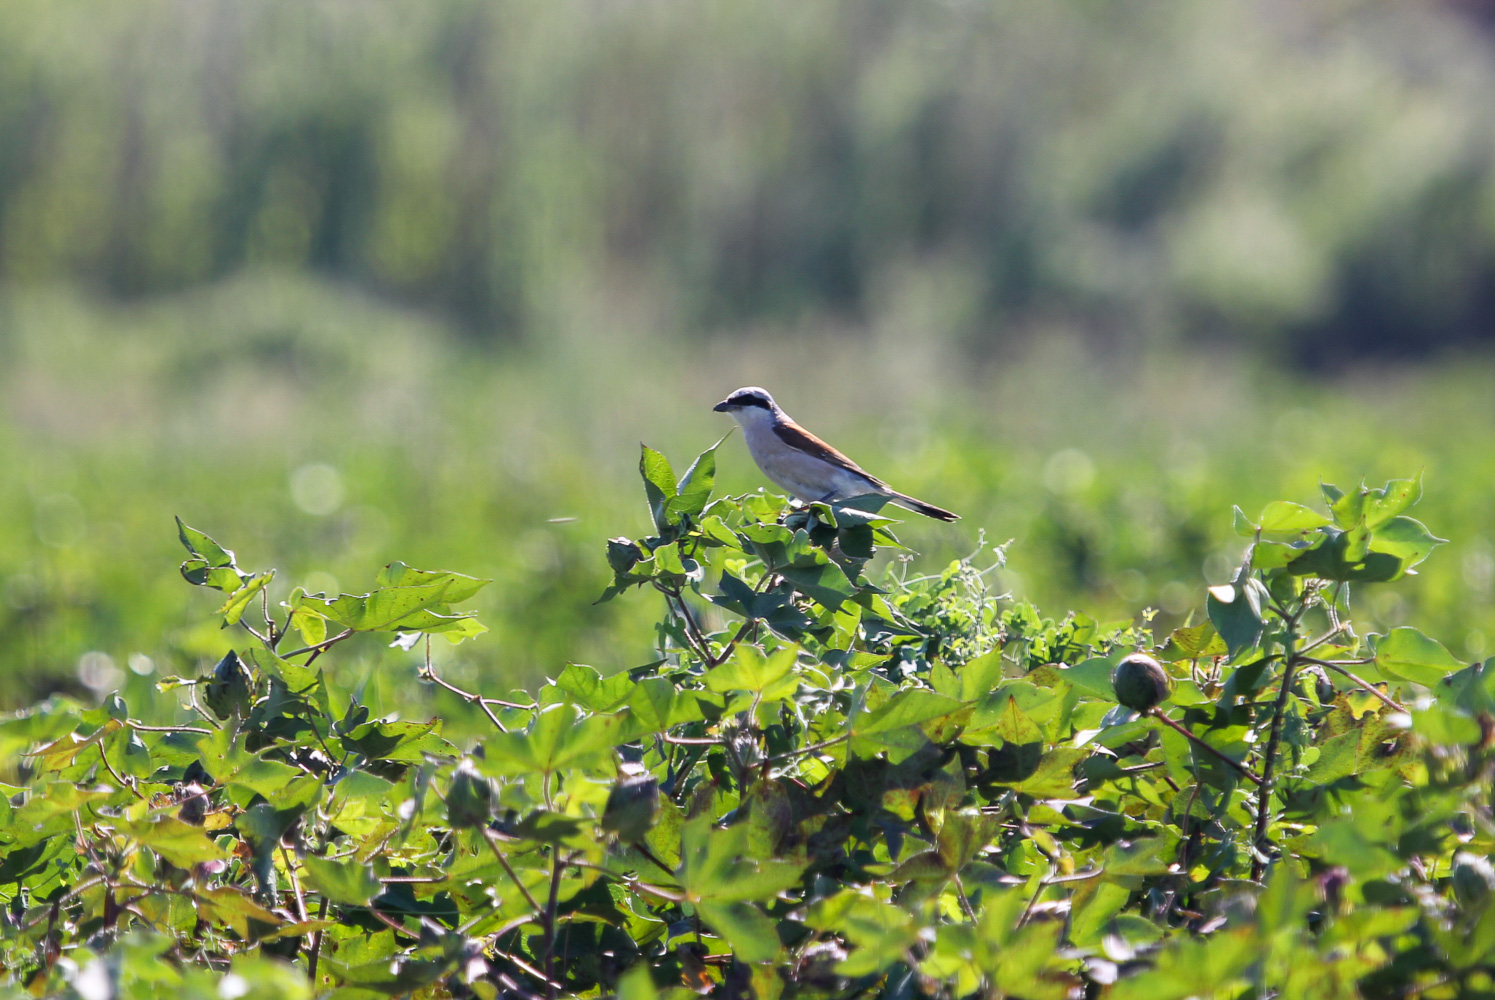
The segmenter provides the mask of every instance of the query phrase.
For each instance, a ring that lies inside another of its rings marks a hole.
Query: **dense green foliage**
[[[1101,624],[1077,613],[1055,620],[986,587],[1003,554],[982,550],[927,576],[899,559],[875,582],[866,576],[874,550],[900,548],[880,501],[795,509],[764,495],[715,498],[715,447],[680,474],[648,447],[640,460],[652,526],[647,536],[608,541],[609,602],[652,590],[666,601],[655,662],[613,676],[573,664],[536,690],[495,698],[459,688],[442,675],[431,650],[484,632],[464,606],[488,581],[391,563],[368,595],[289,593],[272,614],[273,573],[247,571],[211,537],[180,524],[187,582],[223,592],[216,621],[245,635],[206,675],[131,686],[94,709],[60,698],[0,722],[0,753],[27,752],[0,825],[4,965],[14,991],[303,997],[330,987],[340,996],[668,995],[1109,998],[1470,996],[1490,992],[1495,938],[1489,748],[1495,693],[1486,664],[1465,665],[1411,626],[1362,637],[1351,618],[1363,595],[1404,579],[1442,542],[1406,512],[1421,498],[1421,478],[1324,494],[1328,514],[1284,500],[1234,518],[1246,555],[1231,580],[1203,594],[1207,617],[1153,642],[1144,623]],[[370,691],[344,687],[328,667],[349,643],[381,634],[418,656],[418,675],[484,721],[486,732],[459,747],[442,721],[371,708]],[[1134,686],[1159,670],[1167,676],[1143,695]]]
[[[1495,425],[1487,363],[1324,384],[1266,372],[1248,378],[1217,359],[1099,365],[1088,354],[1055,352],[979,372],[916,367],[904,354],[859,350],[836,338],[801,337],[777,351],[733,350],[702,367],[691,352],[607,340],[605,330],[553,357],[477,357],[457,351],[428,320],[321,287],[266,275],[161,304],[83,309],[67,295],[25,295],[0,314],[11,337],[0,379],[0,625],[0,710],[20,707],[57,690],[95,697],[136,668],[194,674],[224,655],[229,634],[202,624],[176,574],[168,510],[215,529],[281,572],[280,583],[346,591],[368,586],[371,568],[399,558],[415,565],[454,565],[495,581],[472,601],[496,641],[452,648],[447,669],[467,686],[531,685],[572,658],[611,672],[640,662],[657,608],[647,600],[591,605],[606,579],[594,542],[638,523],[630,455],[641,438],[681,453],[726,428],[710,406],[739,383],[767,383],[795,416],[883,478],[965,516],[954,530],[910,523],[904,541],[940,564],[967,552],[981,527],[995,540],[1016,539],[998,585],[1057,613],[1076,607],[1105,619],[1157,607],[1164,629],[1196,607],[1197,582],[1224,583],[1238,554],[1229,506],[1257,509],[1276,497],[1312,502],[1315,482],[1384,478],[1422,467],[1440,487],[1423,505],[1452,543],[1418,578],[1371,595],[1356,614],[1379,629],[1414,621],[1471,659],[1495,652]],[[721,484],[735,494],[763,483],[737,438],[722,447]],[[397,665],[397,654],[362,645],[343,657],[350,666]]]

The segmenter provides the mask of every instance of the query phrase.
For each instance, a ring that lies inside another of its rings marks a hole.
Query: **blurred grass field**
[[[1375,622],[1414,621],[1466,657],[1495,649],[1495,103],[1495,35],[1480,3],[1383,4],[1374,0],[912,3],[835,0],[702,5],[684,0],[466,0],[121,1],[25,0],[0,6],[0,679],[0,707],[62,688],[93,697],[124,677],[197,672],[226,642],[202,622],[211,602],[178,579],[173,514],[237,549],[245,566],[280,568],[275,587],[361,592],[390,559],[493,577],[477,606],[494,633],[444,653],[458,677],[525,684],[573,659],[610,671],[649,659],[656,608],[641,594],[600,606],[604,538],[640,530],[646,516],[635,468],[640,440],[685,463],[731,426],[711,405],[740,384],[766,384],[798,419],[901,488],[966,515],[955,527],[910,521],[901,533],[931,571],[977,546],[1015,539],[1000,583],[1046,608],[1115,618],[1157,607],[1159,629],[1183,620],[1240,555],[1229,512],[1281,498],[1317,502],[1318,485],[1426,474],[1422,519],[1448,542],[1395,598],[1364,594]],[[721,487],[737,493],[764,485],[738,440],[723,449]],[[364,668],[407,656],[361,647]]]
[[[1495,646],[1495,430],[1491,366],[1475,358],[1431,368],[1363,370],[1326,383],[1199,354],[1149,361],[1100,356],[1080,342],[1052,338],[1005,362],[916,368],[891,335],[859,338],[764,335],[745,353],[728,340],[707,352],[627,337],[582,354],[479,350],[424,319],[294,275],[262,273],[157,304],[104,305],[55,289],[10,297],[1,461],[9,471],[0,490],[0,629],[7,638],[3,701],[16,706],[52,689],[108,688],[129,670],[195,674],[225,649],[225,634],[201,624],[213,601],[180,580],[173,513],[236,549],[247,568],[279,567],[274,597],[293,587],[361,593],[390,559],[493,577],[475,605],[493,633],[444,654],[456,675],[494,685],[528,683],[574,659],[610,671],[650,659],[653,599],[640,593],[594,607],[607,578],[601,542],[647,523],[635,462],[641,439],[683,464],[729,428],[710,405],[740,383],[768,383],[791,412],[887,479],[964,514],[953,527],[913,518],[901,531],[922,569],[937,570],[978,543],[1015,539],[999,583],[1057,615],[1071,608],[1105,619],[1158,608],[1160,630],[1201,607],[1204,584],[1224,581],[1244,546],[1230,528],[1232,503],[1252,514],[1277,497],[1316,504],[1319,480],[1343,484],[1425,473],[1426,498],[1416,513],[1448,543],[1394,596],[1360,595],[1377,624],[1415,621],[1465,657]],[[723,447],[720,487],[738,493],[765,485],[738,439]],[[368,645],[357,656],[401,672],[409,654]],[[646,365],[622,356],[648,350]]]

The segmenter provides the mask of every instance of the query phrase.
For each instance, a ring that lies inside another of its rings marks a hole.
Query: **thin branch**
[[[1265,869],[1265,853],[1267,833],[1270,817],[1272,795],[1275,789],[1274,777],[1277,753],[1280,743],[1287,702],[1290,696],[1295,670],[1299,661],[1295,653],[1297,617],[1293,615],[1285,620],[1286,631],[1284,648],[1288,653],[1278,695],[1275,702],[1268,741],[1264,753],[1263,770],[1258,792],[1258,806],[1253,839],[1254,853],[1251,872],[1251,881],[1260,881]]]
[[[518,889],[521,894],[537,914],[541,911],[541,907],[522,882],[499,850],[496,837],[490,829],[484,828],[484,836],[495,857]]]
[[[355,634],[355,629],[349,628],[335,636],[316,644],[311,645],[280,655],[283,660],[294,656],[309,653],[320,653],[331,646],[348,638]]]
[[[1382,692],[1371,683],[1353,673],[1338,663],[1311,657],[1299,657],[1302,661],[1330,669],[1340,673],[1366,692],[1375,696],[1388,706],[1397,711],[1406,712],[1405,708],[1393,699]]]
[[[624,887],[653,896],[666,901],[678,904],[686,901],[686,896],[642,881],[625,879],[621,883]]]
[[[1041,896],[1049,884],[1047,880],[1050,876],[1040,879],[1036,888],[1016,922],[1015,927],[1022,927],[1027,921]]]
[[[1167,716],[1155,706],[1151,711],[1154,718],[1170,727],[1235,770],[1242,776],[1259,786],[1263,784],[1263,780],[1259,778],[1243,764],[1230,757]]]
[[[765,758],[761,763],[766,764],[772,764],[799,756],[814,753],[820,750],[848,740],[851,734],[847,733],[822,742],[782,753]]]
[[[300,921],[304,923],[309,919],[302,890],[298,877],[295,872],[295,865],[285,845],[281,843],[280,848],[283,862],[285,863],[297,908],[297,915]]]
[[[138,789],[133,781],[127,781],[115,771],[108,759],[102,742],[97,745],[100,752],[101,761],[120,786],[129,790],[138,798],[145,802],[146,798]]]
[[[552,872],[548,900],[544,914],[543,927],[544,976],[549,1000],[557,1000],[557,984],[554,980],[554,951],[559,888],[564,865],[559,847],[552,847]]]
[[[489,702],[504,704],[494,699],[486,699],[474,693],[465,691],[446,681],[436,674],[432,663],[430,651],[431,637],[428,633],[425,637],[425,662],[419,676],[433,682],[457,695],[468,703],[477,705],[501,733],[507,733],[508,731],[496,714],[488,706]]]
[[[755,630],[760,620],[750,616],[745,618],[738,630],[727,642],[716,656],[708,658],[708,666],[713,667],[718,666],[726,661],[739,643],[745,638],[750,631]],[[762,594],[772,580],[777,579],[777,574],[765,571],[754,590],[754,596]]]
[[[708,645],[702,632],[695,620],[681,591],[677,588],[667,587],[656,582],[654,586],[666,595],[667,606],[675,613],[679,613],[682,623],[682,632],[693,652],[705,663],[711,663],[712,659]]]
[[[315,987],[317,969],[323,938],[323,929],[319,928],[314,934],[308,961],[308,978]],[[320,921],[325,918],[328,902],[324,895],[320,900],[316,919]]]
[[[716,656],[708,658],[707,662],[710,667],[718,666],[726,661],[739,643],[757,625],[760,619],[749,617],[744,619],[741,626]]]
[[[190,726],[155,726],[147,725],[131,720],[124,720],[122,724],[126,727],[136,731],[147,732],[188,733],[204,735],[211,735],[213,730]]]
[[[956,888],[959,901],[968,919],[973,923],[978,923],[978,917],[964,889],[958,873],[953,875],[953,881]]]
[[[514,965],[544,983],[550,995],[554,996],[561,986],[534,967],[511,953],[504,952],[490,946],[490,949],[494,955]]]
[[[1337,622],[1337,619],[1329,630],[1303,647],[1299,652],[1301,654],[1309,652],[1325,644],[1343,632],[1346,627],[1344,623]]]

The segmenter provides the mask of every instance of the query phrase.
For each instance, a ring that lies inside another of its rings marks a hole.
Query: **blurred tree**
[[[19,0],[0,8],[0,282],[79,281],[128,297],[167,292],[264,264],[309,270],[451,316],[479,340],[545,339],[586,295],[642,295],[670,325],[691,332],[818,316],[861,322],[912,280],[955,300],[934,328],[908,331],[984,352],[1056,322],[1127,349],[1197,337],[1292,347],[1303,361],[1321,365],[1366,352],[1417,353],[1493,335],[1495,243],[1495,73],[1490,34],[1467,30],[1480,4],[1392,5],[1355,0],[1197,5],[1188,2],[923,4],[859,0],[741,5],[445,0],[204,2]]]

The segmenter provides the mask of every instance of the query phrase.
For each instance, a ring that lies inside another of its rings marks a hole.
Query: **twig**
[[[953,874],[953,881],[957,890],[958,898],[967,917],[972,923],[978,923],[978,917],[975,910],[967,896],[958,873]]]
[[[1263,785],[1263,779],[1259,778],[1243,764],[1235,760],[1191,732],[1180,724],[1171,719],[1155,706],[1150,711],[1154,718],[1167,725],[1235,770],[1242,776],[1259,786]]]
[[[461,697],[470,704],[477,704],[501,733],[508,733],[507,729],[492,710],[488,706],[488,699],[471,692],[460,689],[441,678],[435,672],[431,657],[431,637],[429,633],[425,637],[425,661],[420,676],[431,681]]]
[[[667,605],[673,611],[677,611],[682,621],[682,631],[695,654],[704,662],[708,664],[712,663],[712,657],[706,640],[694,618],[682,593],[678,588],[668,587],[656,582],[655,587],[666,595]]]
[[[295,872],[295,865],[285,845],[281,843],[280,847],[283,860],[285,864],[297,907],[297,915],[300,921],[304,923],[308,918],[304,897],[298,877]]]
[[[97,745],[100,752],[101,762],[122,788],[126,788],[142,801],[146,800],[146,796],[141,793],[133,782],[129,782],[118,774],[109,762],[102,741]]]
[[[708,658],[708,666],[713,667],[718,666],[726,661],[740,641],[746,637],[750,630],[755,630],[759,622],[759,618],[748,616],[736,632],[716,656]],[[754,596],[759,595],[764,591],[771,581],[777,578],[777,574],[765,571],[754,590]]]
[[[1397,711],[1407,711],[1404,707],[1378,689],[1374,685],[1353,673],[1338,663],[1311,657],[1299,657],[1301,661],[1334,670],[1346,677],[1366,692],[1375,696],[1385,704]]]
[[[543,932],[544,976],[549,1000],[557,1000],[557,985],[554,979],[554,951],[559,888],[564,865],[559,847],[552,847],[553,855],[551,880],[547,905],[544,913]]]
[[[507,860],[499,850],[496,837],[491,829],[484,828],[484,836],[495,857],[523,896],[537,914],[542,909],[527,888],[519,879]]]
[[[771,764],[798,756],[814,753],[820,750],[848,740],[851,734],[847,733],[819,743],[785,752],[765,758],[761,763],[765,764]]]
[[[1264,753],[1263,770],[1258,792],[1258,806],[1253,838],[1254,853],[1251,872],[1251,881],[1260,881],[1265,868],[1265,851],[1267,830],[1270,818],[1276,758],[1281,736],[1287,700],[1290,696],[1295,669],[1299,661],[1295,650],[1297,615],[1290,615],[1285,620],[1284,649],[1288,651],[1278,695],[1275,702],[1269,737]]]
[[[1048,886],[1048,875],[1039,880],[1036,888],[1016,922],[1015,927],[1023,927],[1044,891]]]
[[[1325,633],[1303,647],[1298,651],[1300,654],[1306,653],[1323,645],[1343,632],[1346,626],[1342,623],[1339,623],[1336,618],[1332,627]]]
[[[323,939],[323,929],[319,928],[314,934],[308,961],[308,978],[315,988],[318,961]],[[324,920],[328,904],[327,897],[320,898],[316,920]]]
[[[294,656],[309,653],[320,653],[332,645],[342,641],[355,634],[355,629],[349,628],[335,636],[316,644],[311,645],[280,655],[283,660]]]
[[[419,935],[411,931],[402,924],[389,917],[377,909],[370,907],[367,911],[378,920],[396,932],[413,939],[419,940]]]
[[[552,980],[539,970],[511,953],[504,952],[490,946],[490,949],[494,955],[514,965],[544,983],[550,995],[554,996],[561,985]]]
[[[686,896],[642,881],[625,879],[621,883],[624,887],[632,889],[672,903],[681,903],[686,901]]]
[[[155,726],[147,725],[131,720],[124,720],[123,725],[133,730],[147,732],[186,733],[205,735],[211,735],[213,730],[190,726]]]

